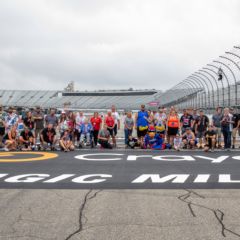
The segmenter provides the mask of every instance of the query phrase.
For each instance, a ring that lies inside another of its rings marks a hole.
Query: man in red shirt
[[[114,130],[115,124],[115,120],[113,116],[112,117],[112,112],[110,111],[108,111],[106,116],[105,119],[105,123],[107,126],[107,128],[109,132],[111,137],[112,137],[113,145],[115,148],[116,146],[116,142]]]
[[[94,114],[90,121],[91,121],[91,123],[93,127],[93,135],[95,147],[97,144],[99,130],[101,129],[102,120],[98,113],[99,112],[94,112]]]

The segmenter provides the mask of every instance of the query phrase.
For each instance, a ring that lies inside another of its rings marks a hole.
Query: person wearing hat
[[[26,151],[35,150],[35,139],[33,134],[31,130],[27,127],[25,127],[23,131],[20,133],[19,142],[19,146],[21,150]]]

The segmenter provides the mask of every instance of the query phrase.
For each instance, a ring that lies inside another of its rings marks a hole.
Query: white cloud
[[[103,0],[75,1],[59,0],[27,0],[0,1],[0,80],[2,88],[15,89],[62,89],[71,80],[75,81],[79,90],[105,88],[109,89],[134,87],[135,88],[150,88],[167,89],[183,79],[238,43],[240,36],[239,22],[240,18],[238,12],[240,5],[239,0],[203,0],[199,1],[185,0],[144,0]]]

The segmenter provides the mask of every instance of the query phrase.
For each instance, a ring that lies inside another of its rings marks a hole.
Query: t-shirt
[[[199,116],[196,120],[197,127],[197,131],[204,132],[202,131],[206,131],[209,121],[208,117],[205,115],[201,116]]]
[[[44,127],[44,114],[41,112],[37,113],[39,112],[34,112],[33,116],[36,129],[43,129]],[[36,118],[42,118],[40,119],[34,119]]]
[[[113,117],[111,116],[107,116],[106,119],[106,123],[108,127],[113,127],[115,125],[115,121]]]
[[[205,137],[209,136],[213,136],[216,135],[216,132],[213,130],[210,131],[209,129],[207,132],[206,130]]]
[[[240,115],[238,114],[233,114],[232,120],[234,123],[233,124],[233,128],[236,128],[238,125],[238,123],[240,119]]]
[[[188,115],[182,115],[180,119],[180,121],[182,124],[184,128],[191,127],[191,123],[193,120],[193,119],[192,115],[186,114]]]
[[[101,129],[99,132],[99,136],[104,138],[108,138],[110,136],[110,132],[107,130]]]
[[[84,116],[77,115],[76,117],[76,121],[75,119],[76,123],[75,128],[80,131],[82,124],[84,124],[86,117]]]
[[[5,121],[6,121],[8,127],[6,128],[9,129],[17,123],[18,119],[18,115],[14,113],[10,114],[7,114]]]
[[[120,117],[118,112],[112,112],[112,116],[114,119],[114,124],[118,124],[118,120],[120,120]]]
[[[98,118],[92,117],[91,119],[91,123],[93,127],[93,129],[98,131],[99,129],[100,131],[100,126],[102,122],[102,121],[101,117],[96,117]]]
[[[22,131],[20,135],[25,141],[28,141],[30,137],[31,139],[33,136],[32,132],[30,131],[27,132],[23,131]]]
[[[24,125],[30,129],[31,131],[34,127],[34,120],[31,116],[30,118],[26,117],[25,119],[24,117]]]
[[[132,118],[130,118],[126,117],[124,122],[124,126],[125,124],[127,126],[126,130],[128,128],[132,129],[134,125],[134,122]]]
[[[44,128],[42,132],[43,138],[45,142],[52,142],[54,138],[54,137],[56,134],[56,132],[54,128],[50,129],[46,128]]]
[[[48,124],[52,124],[54,127],[58,125],[58,118],[54,115],[47,115],[45,119],[47,125]]]
[[[221,126],[221,122],[220,122],[222,118],[222,114],[215,114],[215,116],[214,114],[212,118],[213,124],[214,126],[218,128],[222,127]]]

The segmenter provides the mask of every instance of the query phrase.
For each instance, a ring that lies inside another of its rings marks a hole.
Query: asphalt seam
[[[219,209],[216,209],[210,208],[206,206],[192,202],[191,200],[188,200],[190,197],[194,195],[198,197],[199,198],[205,199],[205,197],[191,190],[187,189],[184,190],[188,193],[178,196],[178,199],[183,202],[186,203],[189,209],[191,214],[193,217],[197,217],[197,216],[192,207],[193,206],[205,209],[211,211],[218,222],[221,226],[221,233],[223,237],[227,237],[226,236],[225,232],[228,232],[240,238],[240,234],[231,230],[232,229],[227,228],[225,224],[224,223],[224,216],[225,216],[224,212]]]
[[[78,225],[79,225],[77,230],[76,230],[65,238],[65,240],[69,240],[70,239],[75,235],[81,233],[81,232],[83,229],[83,218],[84,218],[86,219],[85,223],[85,225],[88,220],[86,216],[84,215],[84,211],[86,207],[88,202],[97,196],[98,193],[102,191],[103,190],[100,190],[96,191],[91,197],[90,195],[93,191],[94,190],[90,190],[85,194],[84,199],[79,209],[79,216]]]

